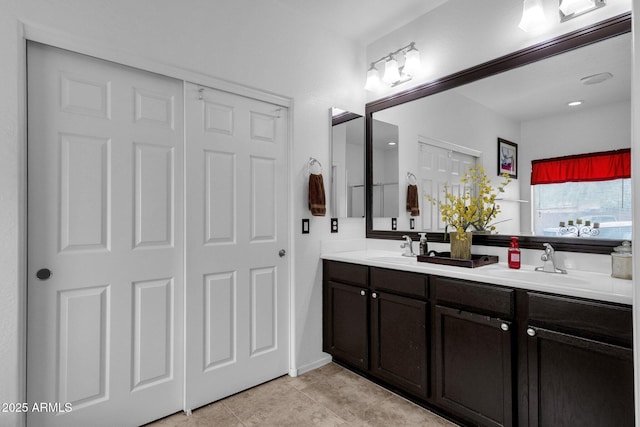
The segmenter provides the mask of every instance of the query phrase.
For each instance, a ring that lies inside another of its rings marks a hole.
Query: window
[[[595,153],[532,161],[533,228],[536,235],[575,237],[589,237],[622,240],[630,240],[632,221],[630,166],[630,149]]]

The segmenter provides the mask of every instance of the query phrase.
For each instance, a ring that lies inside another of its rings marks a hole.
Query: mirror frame
[[[365,140],[366,166],[365,170],[366,200],[366,238],[401,240],[403,235],[409,235],[416,241],[419,230],[399,231],[373,230],[372,203],[373,190],[372,186],[373,170],[372,133],[373,113],[401,104],[434,94],[481,79],[582,47],[617,36],[631,32],[632,24],[631,11],[552,39],[537,44],[450,75],[368,103],[365,107]],[[526,236],[519,236],[520,248],[541,249],[544,242],[552,243],[556,250],[587,253],[609,254],[620,244],[620,240],[604,239],[586,239],[546,236]],[[510,237],[506,235],[474,235],[474,245],[509,247]],[[445,242],[442,232],[428,232],[428,240],[435,242]]]

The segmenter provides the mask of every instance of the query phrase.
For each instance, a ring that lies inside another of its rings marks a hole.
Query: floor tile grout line
[[[341,416],[335,412],[330,408],[321,402],[320,402],[314,398],[310,395],[306,393],[302,390],[296,389],[298,392],[303,394],[311,400],[316,403],[321,407],[328,411],[341,421],[346,425],[350,425],[350,423]]]
[[[237,419],[239,423],[246,427],[246,425],[242,419],[232,410],[226,402],[225,403],[226,398],[219,401],[222,406],[235,418]]]

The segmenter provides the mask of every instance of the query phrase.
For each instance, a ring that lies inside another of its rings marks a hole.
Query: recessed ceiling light
[[[568,106],[572,107],[582,105],[584,101],[578,100],[576,101],[572,101],[567,103]]]
[[[581,82],[586,85],[591,85],[601,83],[607,80],[612,78],[613,76],[611,73],[607,72],[602,72],[604,73],[600,73],[588,76],[580,79]]]

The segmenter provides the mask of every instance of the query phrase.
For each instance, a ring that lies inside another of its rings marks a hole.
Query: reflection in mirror
[[[399,171],[398,146],[399,138],[397,125],[378,120],[374,120],[373,125],[373,138],[372,142],[373,158],[373,184],[372,207],[373,216],[377,218],[389,218],[388,224],[390,228],[391,223],[390,218],[399,217],[399,179],[398,175]]]
[[[500,201],[501,213],[496,220],[500,235],[538,235],[533,226],[532,210],[539,214],[530,184],[532,160],[628,148],[631,141],[630,88],[631,74],[631,34],[625,33],[476,81],[405,102],[385,108],[368,107],[373,125],[372,141],[376,140],[376,121],[394,123],[398,129],[398,171],[396,177],[402,188],[407,171],[418,175],[421,213],[417,229],[442,232],[444,226],[438,219],[438,212],[426,199],[426,195],[438,195],[444,185],[453,186],[470,163],[482,165],[495,186],[501,179],[498,175],[498,138],[517,143],[519,157],[517,161],[518,178],[510,183]],[[410,215],[404,213],[405,195],[401,188],[397,204],[401,212],[398,221],[398,230],[409,230]],[[377,212],[373,207],[372,230],[389,230],[388,221],[377,219]],[[372,157],[373,177],[377,174],[378,164],[374,147]],[[606,79],[583,78],[609,72],[613,77]],[[604,200],[593,200],[593,192],[588,202],[592,206],[604,204]],[[582,100],[581,106],[569,107],[568,102]],[[567,211],[567,220],[578,214]],[[558,211],[569,207],[555,206]]]
[[[337,108],[330,108],[331,122],[331,183],[330,202],[331,216],[335,218],[356,217],[361,218],[365,216],[365,191],[364,158],[365,154],[364,147],[364,120],[363,116]]]

